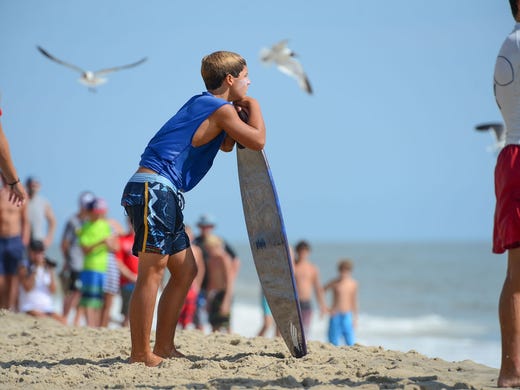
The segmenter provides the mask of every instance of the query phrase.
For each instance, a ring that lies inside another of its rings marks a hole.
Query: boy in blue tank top
[[[202,58],[201,75],[208,91],[190,98],[171,119],[166,122],[150,141],[142,154],[137,171],[129,180],[123,192],[121,203],[129,217],[135,232],[133,251],[139,258],[138,276],[129,309],[131,341],[132,346],[130,362],[142,362],[149,366],[157,366],[166,358],[184,356],[175,349],[174,340],[177,321],[188,290],[197,272],[197,266],[184,228],[182,211],[184,204],[182,193],[191,190],[208,172],[219,149],[226,152],[233,150],[235,142],[254,150],[261,150],[265,143],[265,126],[259,103],[253,98],[246,95],[250,83],[246,61],[238,54],[225,51],[218,51]],[[172,276],[168,281],[159,301],[157,315],[156,339],[153,351],[150,346],[150,336],[157,294],[166,266]],[[249,117],[247,123],[243,122],[238,115],[241,110]]]

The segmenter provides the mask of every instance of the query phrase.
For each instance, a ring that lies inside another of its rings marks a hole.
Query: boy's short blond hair
[[[222,83],[228,74],[230,74],[234,77],[238,77],[241,72],[247,64],[245,59],[237,53],[226,51],[218,51],[203,57],[201,67],[201,74],[206,87],[209,91],[217,89],[222,85]]]
[[[347,271],[351,271],[353,268],[353,262],[349,259],[343,259],[338,262],[338,268],[339,272]]]

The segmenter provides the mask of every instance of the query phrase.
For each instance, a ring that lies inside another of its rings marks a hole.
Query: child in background
[[[56,282],[55,269],[56,264],[45,258],[44,245],[42,241],[34,240],[30,242],[28,254],[29,256],[29,262],[20,266],[19,271],[20,284],[19,301],[19,311],[37,317],[41,317],[48,316],[64,324],[66,323],[65,318],[55,312],[53,301],[57,286]]]
[[[112,234],[111,227],[105,217],[108,208],[106,202],[100,198],[96,198],[88,207],[88,221],[84,223],[79,233],[79,241],[84,254],[84,266],[80,276],[82,284],[82,294],[79,307],[84,308],[88,327],[99,327],[101,323],[101,313],[104,302],[104,280],[108,265],[108,259],[109,251],[117,249]]]
[[[332,290],[333,294],[333,303],[330,312],[329,330],[328,333],[329,342],[335,345],[340,345],[340,338],[343,337],[346,345],[350,346],[354,344],[354,330],[357,325],[358,307],[357,300],[358,282],[352,278],[352,270],[353,266],[351,260],[346,259],[339,261],[338,268],[338,277],[325,285],[324,290]]]

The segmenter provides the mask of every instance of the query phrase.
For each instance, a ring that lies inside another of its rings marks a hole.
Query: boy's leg
[[[180,312],[191,284],[197,273],[197,266],[191,248],[188,248],[170,256],[168,260],[168,269],[171,275],[162,293],[159,301],[157,319],[156,342],[153,353],[164,358],[173,357],[182,357],[183,355],[176,351],[174,343],[175,331]]]
[[[499,302],[499,316],[501,329],[502,347],[502,359],[500,372],[498,382],[498,387],[515,387],[520,386],[520,248],[517,248],[508,250],[508,261],[507,272]]]
[[[339,324],[339,318],[338,314],[335,314],[330,317],[329,321],[328,338],[330,343],[336,346],[339,346],[339,337],[340,333]]]
[[[148,366],[157,366],[163,359],[152,352],[150,346],[150,336],[153,319],[153,315],[158,291],[168,259],[167,255],[140,252],[139,259],[138,276],[130,302],[129,315],[132,349],[131,351],[130,362],[143,362]]]

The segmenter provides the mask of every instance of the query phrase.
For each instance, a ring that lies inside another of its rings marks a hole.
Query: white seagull
[[[288,39],[280,41],[269,49],[265,48],[260,51],[260,58],[263,63],[268,64],[275,63],[280,71],[296,79],[300,87],[309,94],[313,93],[310,83],[307,76],[304,71],[302,66],[296,58],[296,54],[292,50],[287,47]]]
[[[90,91],[95,92],[97,86],[101,85],[107,82],[107,78],[101,77],[109,73],[128,68],[134,67],[141,64],[148,59],[145,57],[138,61],[130,64],[93,71],[85,70],[78,66],[68,63],[57,58],[46,51],[46,50],[39,46],[36,48],[45,56],[53,61],[72,69],[76,71],[81,73],[81,77],[77,80],[88,87]]]
[[[493,138],[495,139],[495,144],[490,147],[491,151],[499,152],[505,145],[505,129],[503,123],[492,122],[485,123],[479,124],[475,126],[475,130],[480,131],[487,131],[492,130],[493,134]]]

